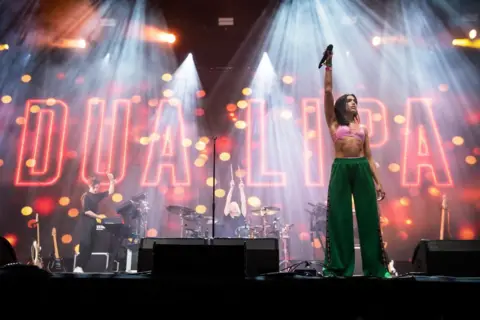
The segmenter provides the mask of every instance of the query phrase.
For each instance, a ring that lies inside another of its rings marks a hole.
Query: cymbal
[[[280,208],[276,207],[268,206],[270,207],[262,207],[251,211],[253,215],[259,216],[268,215],[273,215],[280,211]]]
[[[206,220],[206,224],[213,224],[213,217],[209,216],[204,216],[202,217]],[[214,223],[216,223],[214,224],[218,223],[218,221],[216,218]]]
[[[171,205],[166,207],[167,211],[173,214],[183,215],[184,214],[190,214],[195,213],[195,210],[192,209],[187,207]]]

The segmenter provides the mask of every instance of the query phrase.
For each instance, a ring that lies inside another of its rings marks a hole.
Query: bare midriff
[[[365,156],[363,146],[363,141],[355,137],[344,137],[339,139],[334,143],[335,151],[335,158],[348,158],[363,157]],[[335,131],[332,131],[332,138]]]

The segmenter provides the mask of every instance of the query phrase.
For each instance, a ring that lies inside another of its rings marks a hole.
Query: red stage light
[[[161,137],[158,141],[150,141],[148,148],[148,154],[141,181],[141,186],[158,186],[161,181],[161,177],[165,170],[170,170],[170,180],[169,185],[176,186],[191,186],[190,167],[190,162],[187,150],[181,143],[185,137],[184,121],[182,105],[180,104],[171,105],[167,99],[162,99],[159,104],[157,111],[154,127],[155,132]],[[177,115],[178,123],[174,125],[171,123],[163,123],[166,108],[171,108]],[[160,143],[160,155],[158,155],[157,143]],[[150,179],[149,176],[154,176],[154,179]],[[172,135],[177,138],[174,141]]]
[[[286,186],[286,176],[285,172],[277,171],[272,171],[268,169],[268,157],[265,149],[267,145],[268,141],[266,141],[266,105],[265,100],[259,99],[252,99],[248,101],[247,116],[247,138],[246,148],[247,158],[247,184],[250,186],[258,186],[262,187],[271,186]],[[255,154],[256,158],[254,161],[252,151],[253,133],[254,121],[259,121],[260,143],[260,151]],[[252,168],[256,167],[260,168],[255,180],[253,177],[253,172]],[[254,109],[259,111],[254,118],[253,113]],[[258,105],[258,107],[254,107],[254,105]],[[255,163],[260,165],[252,165]]]
[[[373,98],[359,98],[359,112],[361,120],[367,127],[369,132],[370,142],[370,146],[372,149],[380,147],[384,145],[389,139],[389,129],[387,120],[388,118],[387,109],[385,105],[380,100]],[[381,115],[381,119],[380,132],[378,133],[377,126],[374,125],[373,116],[374,113],[377,113]],[[365,107],[366,104],[369,107]],[[362,116],[363,113],[366,116]]]
[[[130,124],[131,104],[131,100],[127,99],[116,99],[113,103],[113,114],[111,119],[112,123],[108,131],[107,148],[104,147],[104,135],[106,130],[105,125],[106,102],[102,99],[89,99],[87,106],[87,114],[85,126],[84,148],[82,164],[81,177],[84,183],[88,183],[88,178],[92,173],[101,177],[101,185],[108,185],[109,183],[106,177],[106,173],[110,172],[115,173],[116,184],[120,183],[125,177],[127,161],[128,140]],[[92,123],[94,126],[96,135],[92,134]],[[90,168],[89,163],[92,158],[94,162]],[[102,152],[104,148],[107,149],[109,153]],[[124,120],[118,125],[119,118]],[[99,123],[93,123],[98,117]],[[94,112],[96,108],[100,111]],[[103,161],[106,157],[107,161]]]
[[[52,99],[27,100],[25,108],[25,117],[26,121],[23,128],[20,145],[20,150],[17,162],[15,181],[15,186],[52,186],[60,179],[63,167],[63,157],[65,145],[66,129],[69,111],[68,105],[64,102],[60,100],[54,99],[56,104],[49,106],[47,102]],[[35,137],[32,143],[28,128],[32,126],[32,114],[30,110],[33,105],[37,105],[41,106],[40,111],[36,113]],[[33,160],[29,169],[24,168],[27,160]],[[59,128],[57,136],[53,134],[53,129],[55,125]],[[55,151],[55,155],[50,154],[53,148]],[[56,123],[57,115],[59,120]],[[55,166],[53,169],[49,166]],[[55,105],[56,109],[52,109]],[[42,144],[43,148],[39,145]]]
[[[426,170],[432,173],[434,185],[440,187],[453,187],[453,181],[451,176],[449,164],[446,158],[440,134],[432,110],[432,99],[426,98],[408,98],[406,106],[406,133],[404,136],[404,143],[402,167],[402,186],[407,187],[417,187],[421,185],[422,181],[422,173]],[[419,108],[423,108],[428,123],[419,124],[415,124],[412,115],[413,107]],[[432,129],[427,132],[426,126]]]
[[[303,98],[302,103],[303,142],[304,148],[303,154],[304,166],[304,175],[306,186],[324,186],[324,156],[323,145],[322,124],[324,119],[323,115],[323,110],[320,103],[320,99],[316,98]],[[308,133],[311,129],[307,126],[311,123],[309,114],[311,114],[315,121],[314,124],[315,138],[309,138]],[[315,165],[317,173],[316,179],[312,180],[312,165]],[[312,157],[309,157],[309,151],[312,151]],[[317,160],[316,163],[312,163],[311,159]]]
[[[36,211],[39,215],[46,216],[52,214],[56,206],[56,205],[55,201],[51,198],[47,197],[40,197],[36,199],[35,199],[33,203],[33,208],[35,213]]]

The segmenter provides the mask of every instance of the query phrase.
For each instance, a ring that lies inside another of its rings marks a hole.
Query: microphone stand
[[[314,240],[315,238],[314,233],[316,233],[316,231],[314,231],[314,213],[307,210],[310,216],[310,239],[312,247],[312,259],[315,260],[316,260],[316,252],[314,244]]]
[[[212,239],[216,238],[215,237],[215,200],[216,180],[216,142],[217,138],[215,135],[213,138],[212,136],[213,144],[213,176],[212,197]]]

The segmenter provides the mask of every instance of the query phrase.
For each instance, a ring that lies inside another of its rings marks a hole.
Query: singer
[[[380,226],[377,202],[377,197],[381,198],[385,196],[371,153],[367,128],[360,124],[360,120],[357,110],[358,101],[354,94],[346,94],[334,101],[332,90],[332,72],[333,46],[330,45],[325,52],[321,63],[326,66],[324,85],[324,101],[326,121],[335,147],[335,158],[332,166],[328,192],[327,230],[326,235],[326,252],[324,268],[324,276],[353,276],[355,262],[353,228],[352,203],[351,198],[353,194],[358,227],[364,275],[381,278],[391,278],[388,268],[387,258],[384,249]]]

